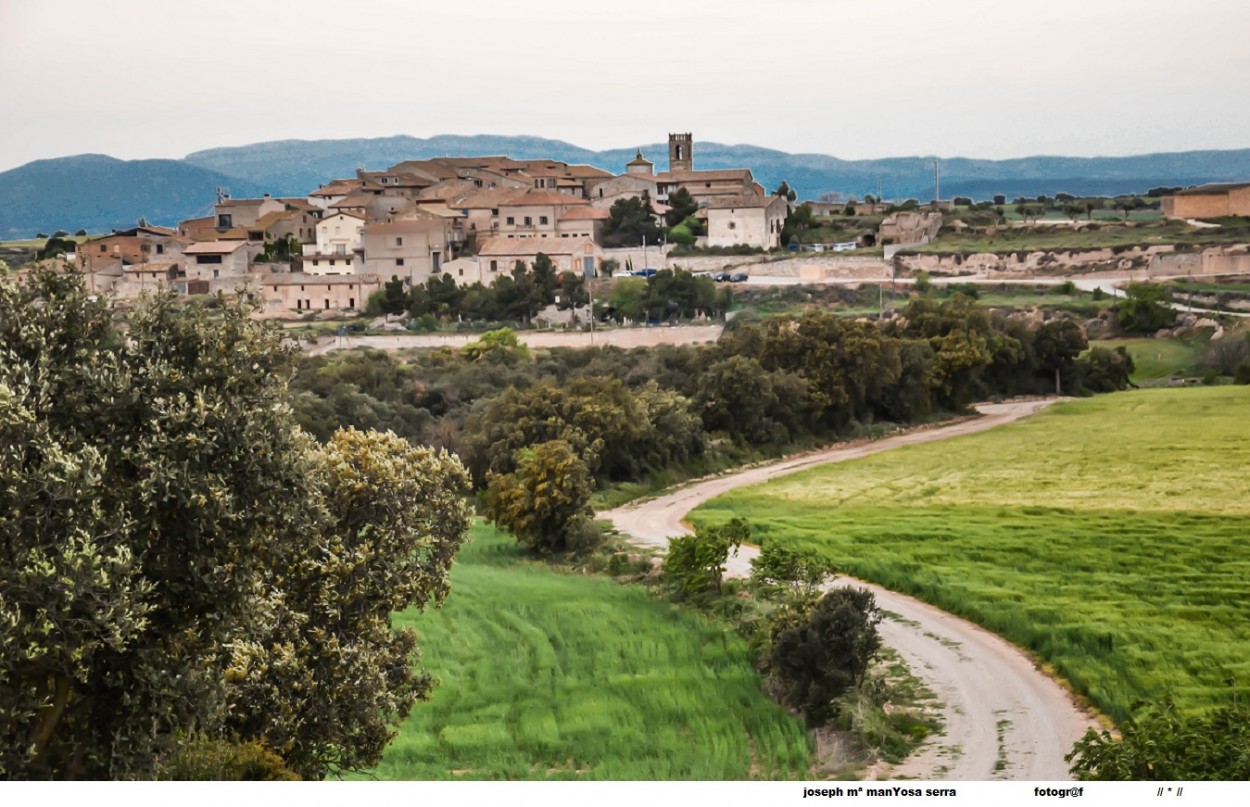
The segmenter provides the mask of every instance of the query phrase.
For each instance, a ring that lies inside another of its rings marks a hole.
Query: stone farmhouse
[[[265,300],[267,316],[302,316],[309,312],[348,312],[362,310],[370,294],[392,277],[415,285],[444,273],[460,284],[491,283],[520,261],[530,265],[540,252],[551,258],[559,271],[600,272],[607,256],[601,243],[612,205],[623,198],[646,197],[660,217],[671,194],[683,188],[701,205],[697,215],[707,221],[706,245],[776,247],[788,208],[785,198],[768,196],[748,169],[698,170],[691,133],[669,134],[668,170],[660,171],[639,152],[618,176],[593,166],[502,156],[450,157],[403,161],[381,171],[356,170],[356,176],[331,179],[302,198],[232,199],[219,192],[211,214],[181,221],[175,229],[139,226],[80,244],[75,265],[92,277],[92,288],[126,297],[164,285],[187,295],[252,288]]]
[[[1233,216],[1250,216],[1250,182],[1234,183],[1209,184],[1181,191],[1161,199],[1161,210],[1164,217],[1181,218],[1215,218]]]

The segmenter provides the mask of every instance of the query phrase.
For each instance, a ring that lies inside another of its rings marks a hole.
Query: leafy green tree
[[[760,555],[751,560],[751,580],[757,589],[767,596],[779,596],[792,601],[806,600],[816,596],[820,586],[828,581],[835,571],[832,563],[816,554],[798,551],[771,542],[762,545]]]
[[[873,595],[865,589],[835,588],[813,604],[801,603],[780,614],[771,627],[771,645],[768,658],[769,670],[785,690],[787,703],[800,710],[814,723],[823,723],[835,714],[834,700],[852,687],[861,684],[881,645],[881,640],[877,627],[882,619]]]
[[[1122,345],[1112,350],[1101,347],[1094,347],[1076,361],[1076,369],[1082,388],[1091,392],[1099,393],[1116,391],[1135,386],[1130,378],[1135,369],[1134,362],[1126,347]]]
[[[1144,283],[1132,283],[1127,287],[1124,301],[1117,306],[1117,320],[1120,326],[1128,331],[1151,333],[1163,328],[1171,327],[1175,321],[1176,315],[1170,306],[1171,298],[1169,289],[1164,285]]]
[[[669,210],[665,215],[666,222],[670,228],[679,225],[695,214],[698,209],[698,203],[684,186],[683,187],[669,194],[668,200]]]
[[[351,544],[388,525],[356,514],[354,501],[386,496],[401,467],[388,453],[365,464],[356,499],[346,496],[344,463],[322,461],[322,451],[294,426],[286,386],[293,355],[277,331],[254,319],[247,303],[183,309],[167,294],[135,309],[124,338],[115,328],[109,303],[91,299],[77,275],[35,271],[23,282],[0,281],[0,680],[0,778],[148,778],[171,775],[185,749],[260,744],[305,777],[374,760],[387,731],[429,684],[388,689],[412,659],[395,655],[390,632],[357,633],[358,624],[335,610],[375,595],[375,578],[354,577]],[[433,494],[464,479],[458,463],[445,457],[434,464],[436,476],[410,480],[427,498],[404,503],[434,533],[393,535],[410,554],[450,558],[446,532],[466,523],[463,505]],[[253,730],[233,722],[250,685],[286,692],[285,713],[299,712],[299,730]],[[301,630],[323,665],[314,680],[357,675],[356,688],[300,689],[304,668],[281,655],[290,648],[277,636]],[[333,669],[331,642],[348,633],[356,638],[346,669]],[[427,565],[428,596],[439,599],[447,589],[435,565]],[[363,716],[339,698],[395,708]],[[309,603],[304,594],[319,589],[353,596]],[[241,652],[266,663],[240,671],[236,663]],[[369,476],[393,461],[388,478]],[[383,563],[407,562],[391,552]]]
[[[1033,348],[1040,370],[1052,373],[1054,378],[1055,395],[1061,395],[1063,390],[1063,379],[1067,379],[1071,390],[1077,357],[1088,348],[1088,342],[1081,328],[1074,320],[1066,319],[1053,319],[1044,323],[1038,328],[1033,340]]]
[[[540,252],[535,257],[532,267],[534,284],[538,291],[540,299],[543,305],[549,305],[555,303],[555,294],[557,286],[557,275],[550,257]]]
[[[631,320],[636,322],[642,320],[645,315],[645,310],[648,285],[644,278],[630,277],[624,277],[613,280],[609,296],[609,306],[618,321]]]
[[[558,308],[562,310],[586,307],[590,302],[590,297],[585,278],[581,274],[574,272],[563,272],[558,277],[559,297]]]
[[[789,186],[787,181],[783,180],[775,190],[774,189],[773,195],[785,198],[790,202],[794,202],[797,198],[797,192]]]
[[[723,525],[700,527],[692,534],[671,539],[662,569],[663,577],[672,590],[680,597],[696,597],[708,595],[713,592],[721,593],[725,565],[731,553],[736,554],[738,548],[750,538],[750,525],[742,518],[735,518]]]
[[[386,282],[381,292],[375,292],[376,298],[376,308],[378,313],[393,315],[402,314],[408,309],[410,300],[404,281],[396,276],[393,276],[390,281]],[[375,303],[375,298],[372,294],[369,301],[371,309]]]
[[[287,765],[306,779],[322,779],[330,772],[368,769],[378,763],[400,720],[434,688],[434,678],[413,668],[419,657],[414,631],[393,629],[391,613],[441,603],[450,590],[448,570],[471,525],[466,499],[470,479],[458,461],[448,453],[414,445],[392,434],[346,430],[310,452],[309,472],[318,494],[305,505],[321,502],[328,512],[319,529],[284,549],[265,583],[284,593],[262,612],[267,634],[260,641],[232,642],[226,680],[231,682],[227,726],[234,736],[260,739],[281,753]]]
[[[1234,702],[1207,715],[1187,716],[1180,714],[1170,702],[1151,707],[1119,727],[1120,737],[1116,738],[1109,731],[1089,729],[1065,758],[1071,765],[1070,772],[1081,780],[1137,781],[1250,781],[1250,705]]]
[[[575,548],[575,538],[585,530],[592,514],[588,501],[594,489],[594,482],[587,464],[568,443],[562,440],[552,440],[522,449],[517,453],[515,472],[488,475],[487,516],[499,526],[509,530],[530,549],[546,554]]]
[[[606,246],[618,247],[637,246],[645,239],[648,244],[658,244],[663,233],[655,221],[655,214],[648,196],[644,192],[644,196],[619,199],[609,208],[609,219],[605,222],[603,238]]]

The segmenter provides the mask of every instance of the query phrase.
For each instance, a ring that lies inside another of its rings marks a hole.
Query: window
[[[156,244],[156,253],[159,254],[163,254],[164,252],[164,246],[160,244]]]
[[[355,308],[355,302],[354,298],[349,298],[349,308]]]
[[[330,300],[325,298],[324,303],[324,309],[328,310],[330,307]]]
[[[145,243],[146,244],[141,244],[140,248],[141,252],[146,253],[150,252],[150,245]]]
[[[432,264],[433,272],[437,273],[440,269],[441,261],[441,254],[438,252],[434,252],[432,255]]]
[[[514,217],[510,216],[506,218],[506,224],[509,225],[514,225],[515,221]]]
[[[736,223],[734,221],[730,221],[729,223],[728,221],[728,229],[732,230],[737,228],[736,227]]]
[[[498,209],[491,209],[491,215],[493,216],[497,216],[500,214],[499,213]]]
[[[401,237],[396,237],[396,246],[403,246],[403,238]]]
[[[540,219],[540,224],[543,225],[547,225],[548,223],[548,217],[546,216],[541,216]]]
[[[216,269],[213,270],[213,275],[214,279],[219,278],[220,276],[220,270]]]
[[[464,275],[464,269],[462,268],[461,267],[458,271],[459,276],[463,277]]]
[[[223,260],[221,255],[196,255],[196,264],[222,264]]]
[[[106,253],[107,251],[107,246],[103,244],[101,244],[98,250],[102,253]]]
[[[533,222],[532,217],[526,216],[524,219],[524,226],[532,226]]]
[[[217,218],[218,221],[217,226],[220,228],[228,228],[232,227],[232,214],[219,214]]]
[[[498,272],[498,260],[491,260],[489,266],[490,272]]]
[[[405,264],[405,259],[403,258],[397,258],[395,263],[397,267],[404,266]]]
[[[314,260],[313,263],[314,267],[318,267],[319,265],[319,260]]]

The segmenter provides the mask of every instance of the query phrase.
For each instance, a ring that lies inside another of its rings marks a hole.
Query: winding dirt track
[[[900,765],[876,773],[879,778],[1052,781],[1070,779],[1063,756],[1094,721],[1061,686],[1040,671],[1021,650],[980,627],[913,598],[858,581],[840,578],[838,583],[861,585],[874,591],[878,605],[890,614],[879,627],[886,645],[895,649],[937,696],[942,705],[943,731]],[[1029,401],[979,406],[980,418],[815,452],[695,483],[666,495],[600,513],[638,544],[666,548],[668,537],[688,532],[681,519],[700,503],[737,487],[754,484],[817,465],[854,459],[882,451],[983,431],[1037,412],[1053,401]],[[758,548],[745,547],[727,563],[727,575],[746,576]]]

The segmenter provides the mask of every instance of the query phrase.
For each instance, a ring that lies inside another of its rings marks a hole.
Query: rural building
[[[710,247],[723,247],[743,245],[771,249],[780,246],[781,233],[788,210],[788,201],[782,196],[761,196],[749,195],[716,200],[709,203],[699,213],[705,213],[707,218],[706,245]]]
[[[203,293],[192,290],[191,281],[205,281],[224,278],[243,277],[249,273],[250,263],[261,250],[258,245],[242,241],[211,241],[190,244],[183,251],[183,274],[188,282],[189,293]]]
[[[458,230],[459,214],[445,217],[426,210],[417,209],[402,217],[393,220],[365,225],[362,231],[362,242],[364,253],[364,271],[385,278],[398,277],[414,284],[424,283],[431,276],[441,274],[443,263],[451,257],[454,244],[454,231]]]
[[[362,234],[366,221],[365,217],[354,213],[338,212],[326,216],[316,224],[316,246],[305,250],[303,255],[304,271],[314,274],[351,274],[361,271]]]
[[[166,264],[180,262],[183,249],[191,241],[171,229],[162,227],[137,227],[115,232],[110,235],[86,241],[77,246],[75,262],[82,272],[96,273],[115,267],[119,268],[153,263]]]
[[[501,236],[485,239],[481,243],[477,257],[483,282],[488,284],[501,273],[510,273],[518,260],[530,266],[540,252],[552,260],[557,273],[568,271],[584,273],[589,269],[597,274],[605,256],[604,250],[591,240],[583,238],[536,237],[532,238],[511,238]],[[462,275],[452,275],[459,283]],[[469,272],[462,276],[469,277]]]
[[[301,273],[285,273],[254,276],[253,281],[264,301],[267,310],[278,309],[290,309],[296,311],[362,311],[369,295],[381,288],[380,277],[372,274],[341,276],[310,277]]]
[[[1164,217],[1206,219],[1233,216],[1250,216],[1250,182],[1238,183],[1209,184],[1181,191],[1169,196],[1164,196],[1161,201],[1161,210]]]
[[[943,217],[940,212],[925,210],[923,211],[901,211],[887,217],[880,225],[877,236],[877,245],[918,245],[927,244],[935,238],[943,223]]]

